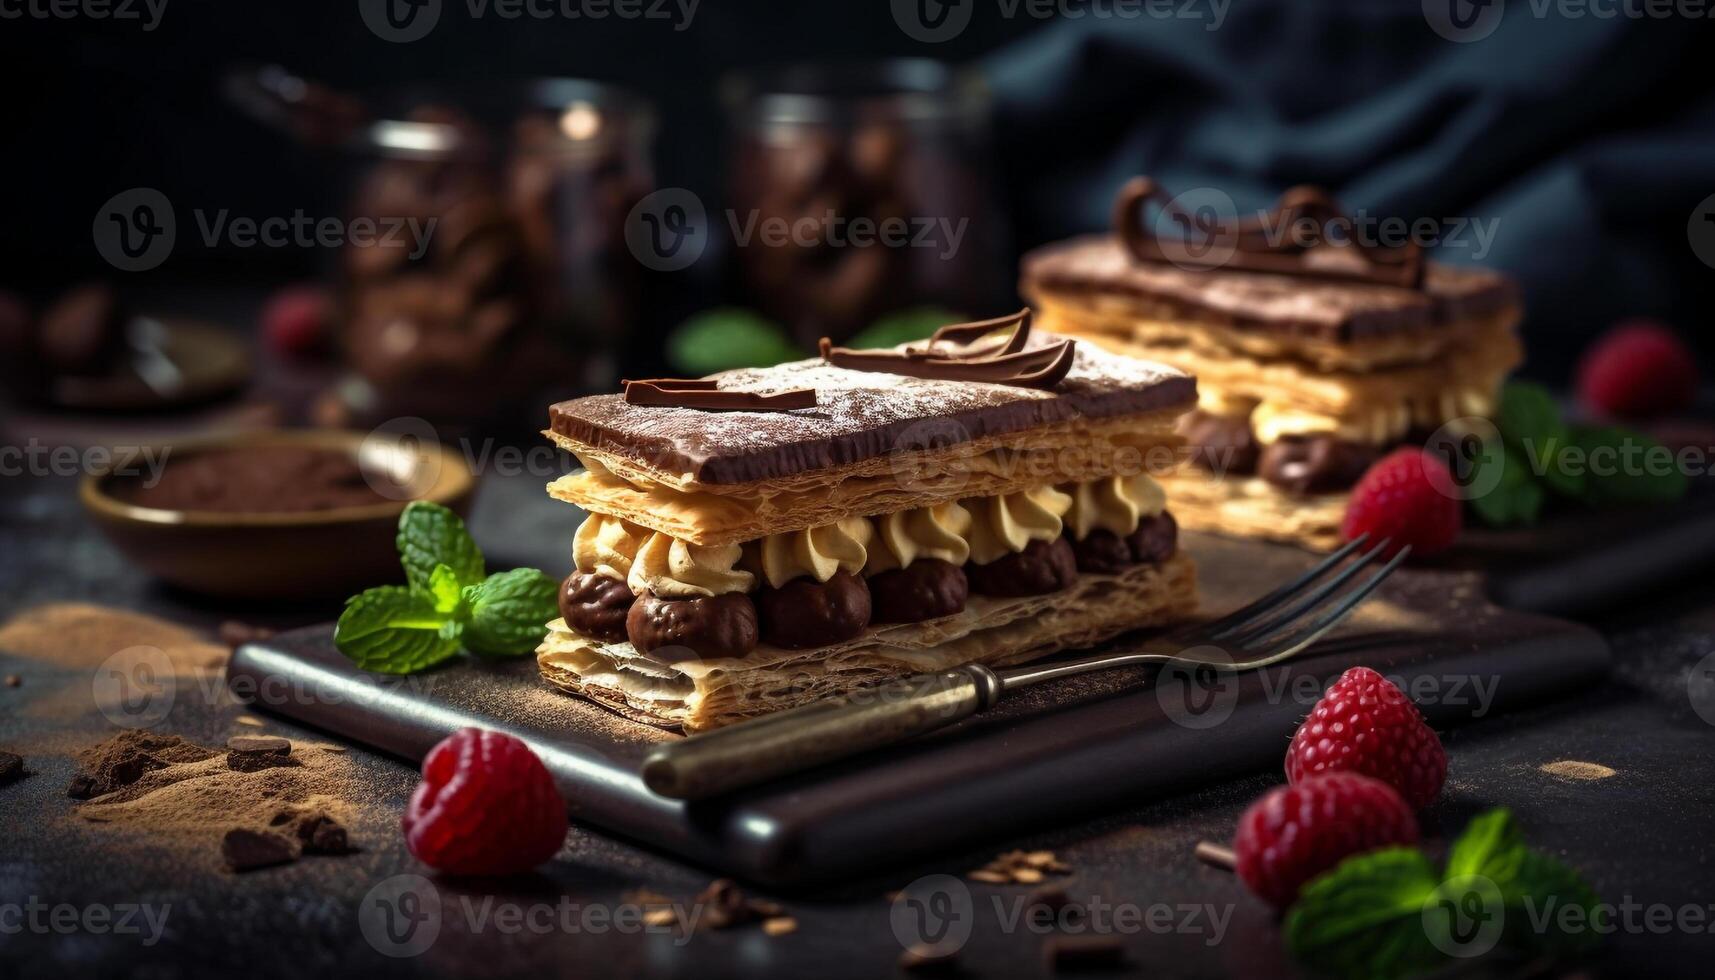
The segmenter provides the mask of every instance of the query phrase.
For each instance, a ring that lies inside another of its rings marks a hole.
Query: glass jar
[[[980,77],[929,60],[909,59],[846,67],[803,66],[732,78],[724,88],[733,130],[728,173],[732,270],[742,300],[785,325],[799,345],[811,351],[820,335],[843,341],[888,313],[934,305],[972,316],[991,314],[1008,293],[1000,219],[989,194],[989,94]]]

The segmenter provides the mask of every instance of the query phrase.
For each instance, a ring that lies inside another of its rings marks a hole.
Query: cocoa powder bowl
[[[84,476],[79,497],[91,519],[126,558],[169,584],[202,594],[229,599],[293,601],[341,598],[375,585],[403,580],[394,538],[399,515],[412,499],[437,502],[463,515],[469,511],[476,480],[466,459],[430,438],[325,430],[284,430],[178,442],[170,446],[116,452],[111,465]]]

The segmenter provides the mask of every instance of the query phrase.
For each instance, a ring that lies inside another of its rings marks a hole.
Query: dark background
[[[181,206],[256,216],[340,213],[342,160],[300,147],[235,112],[218,94],[221,74],[238,63],[274,63],[358,91],[410,80],[475,80],[551,73],[620,82],[656,102],[662,122],[655,156],[659,186],[684,186],[719,201],[727,127],[714,97],[718,78],[736,68],[919,55],[985,66],[997,91],[994,172],[1012,234],[1008,254],[1073,232],[1100,229],[1111,194],[1125,176],[1147,171],[1178,187],[1206,184],[1228,190],[1243,208],[1264,206],[1294,182],[1325,183],[1349,206],[1410,217],[1500,217],[1500,233],[1487,260],[1519,276],[1528,290],[1531,361],[1525,373],[1561,379],[1587,338],[1621,316],[1661,316],[1706,349],[1704,323],[1714,277],[1689,246],[1687,223],[1715,186],[1715,109],[1708,64],[1710,19],[1539,16],[1518,0],[1492,37],[1456,45],[1430,31],[1419,0],[1233,0],[1220,31],[1202,21],[1153,17],[1040,19],[995,0],[971,0],[971,25],[953,42],[920,45],[898,28],[888,3],[703,0],[688,31],[657,20],[471,19],[464,0],[446,0],[437,28],[414,44],[383,43],[362,24],[355,0],[169,0],[158,28],[144,33],[139,23],[29,17],[0,20],[0,68],[6,79],[5,227],[0,284],[40,301],[71,282],[107,272],[90,243],[90,217],[108,196],[132,186],[157,187]],[[159,269],[122,278],[127,288],[284,282],[325,270],[325,258],[307,250],[208,251],[192,241]],[[705,281],[686,280],[678,288],[716,290]]]

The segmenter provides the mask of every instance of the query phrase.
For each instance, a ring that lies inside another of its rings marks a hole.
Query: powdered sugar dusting
[[[858,462],[900,448],[940,446],[1086,417],[1103,418],[1154,411],[1195,400],[1195,379],[1172,367],[1119,356],[1079,343],[1069,375],[1051,391],[987,383],[922,379],[835,367],[817,358],[760,369],[742,369],[715,375],[721,389],[767,394],[806,386],[817,391],[818,406],[786,412],[713,411],[628,405],[619,394],[593,396],[556,404],[551,411],[555,431],[593,445],[644,459],[661,468],[683,470],[703,482],[724,483],[773,478]],[[1031,347],[1045,346],[1062,338],[1040,333],[1032,337]]]

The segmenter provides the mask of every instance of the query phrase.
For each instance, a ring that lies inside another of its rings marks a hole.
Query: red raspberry
[[[1435,799],[1444,781],[1448,761],[1441,743],[1411,700],[1396,686],[1369,667],[1354,667],[1345,672],[1323,695],[1293,737],[1284,763],[1288,782],[1295,784],[1327,772],[1355,772],[1378,779],[1396,789],[1414,809],[1421,809]]]
[[[1368,532],[1375,543],[1388,539],[1390,557],[1409,544],[1415,555],[1424,556],[1443,551],[1453,543],[1462,528],[1462,509],[1450,471],[1442,460],[1418,448],[1400,448],[1375,462],[1352,489],[1341,530],[1346,541]]]
[[[313,284],[285,288],[277,292],[267,301],[260,316],[261,330],[270,348],[280,354],[291,357],[308,357],[324,352],[328,346],[332,303],[326,291]]]
[[[1690,351],[1669,328],[1649,320],[1632,320],[1621,323],[1602,335],[1586,352],[1577,370],[1577,389],[1583,403],[1600,412],[1628,418],[1650,418],[1686,409],[1694,402],[1699,379],[1696,361]]]
[[[1280,909],[1292,904],[1304,884],[1353,855],[1393,845],[1412,845],[1419,839],[1415,815],[1396,791],[1382,782],[1352,773],[1334,773],[1309,779],[1297,785],[1276,787],[1251,804],[1240,818],[1233,846],[1236,858],[1235,870],[1252,892]]]
[[[545,766],[519,738],[495,732],[466,727],[433,747],[422,765],[423,780],[415,790],[401,822],[408,847],[417,858],[440,871],[463,875],[503,875],[531,870],[558,853],[568,828],[567,808]]]

